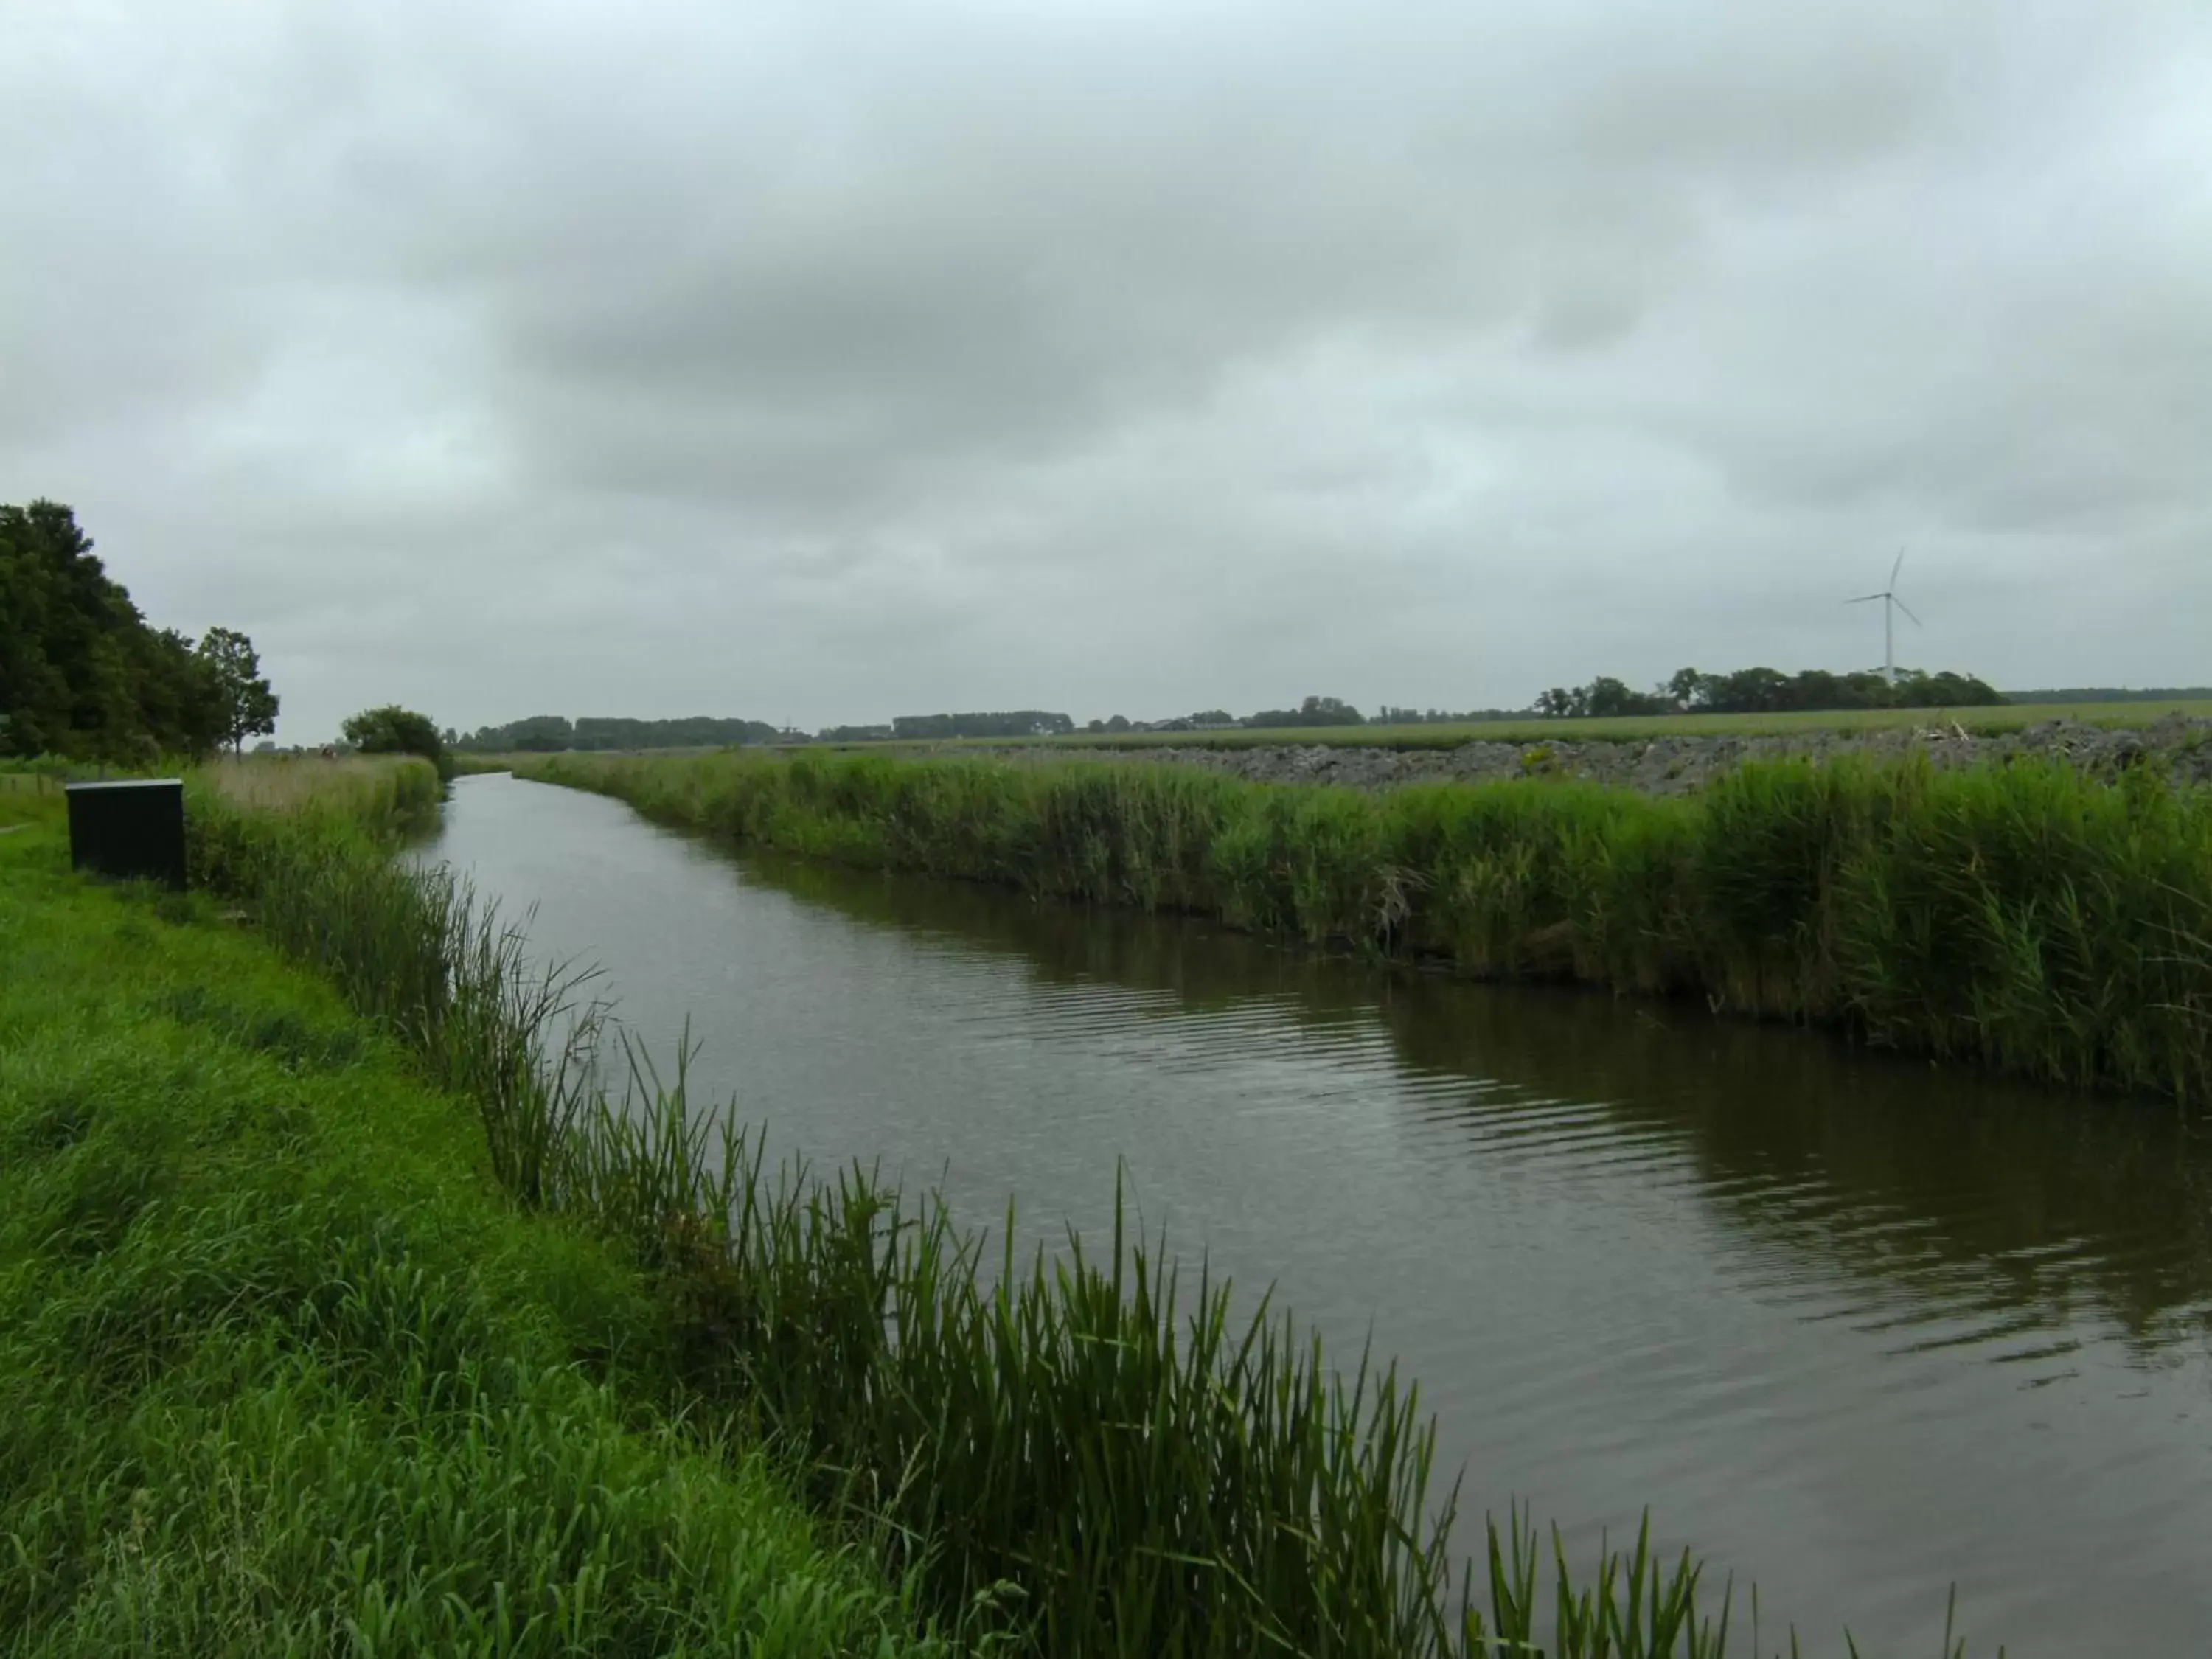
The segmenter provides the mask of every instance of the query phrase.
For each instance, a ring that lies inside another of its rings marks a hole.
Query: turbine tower
[[[1896,681],[1893,623],[1895,612],[1902,611],[1917,628],[1923,625],[1897,595],[1896,586],[1905,554],[1900,549],[1893,568],[1892,577],[1884,590],[1847,601],[1850,605],[1881,601],[1885,607],[1885,676],[1888,684],[1894,687]]]

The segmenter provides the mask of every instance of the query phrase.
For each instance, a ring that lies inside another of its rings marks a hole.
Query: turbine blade
[[[1875,593],[1847,600],[1843,603],[1849,605],[1871,602],[1887,599],[1890,597],[1887,593]]]
[[[1900,599],[1895,599],[1893,595],[1893,603],[1917,627],[1923,626],[1919,620]]]
[[[1905,556],[1905,550],[1900,548],[1893,566],[1892,577],[1888,586],[1891,590],[1894,589]]]

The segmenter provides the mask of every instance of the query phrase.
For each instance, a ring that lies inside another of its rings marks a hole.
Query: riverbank
[[[714,1443],[778,1445],[815,1510],[877,1543],[882,1567],[946,1629],[1023,1652],[1444,1655],[1480,1650],[1484,1621],[1453,1605],[1449,1498],[1429,1490],[1434,1432],[1388,1368],[1343,1379],[1266,1304],[1233,1320],[1226,1285],[1180,1286],[1173,1263],[1117,1227],[1106,1250],[1022,1266],[1004,1258],[990,1289],[978,1273],[982,1242],[957,1231],[933,1197],[902,1195],[854,1169],[824,1181],[767,1168],[759,1140],[687,1099],[683,1054],[665,1083],[635,1050],[603,1053],[593,1009],[568,1019],[587,981],[532,970],[520,935],[481,913],[444,872],[405,870],[317,816],[238,812],[204,799],[194,818],[194,878],[246,903],[264,938],[328,972],[356,1008],[405,1039],[428,1074],[475,1105],[493,1176],[518,1204],[609,1242],[643,1275],[662,1314],[659,1348],[680,1380],[678,1410]],[[1699,1627],[1694,1569],[1646,1564],[1623,1594],[1656,1597],[1686,1643]],[[1531,1610],[1509,1603],[1501,1628],[1524,1634]],[[1510,1551],[1534,1566],[1534,1538],[1514,1534]],[[611,1071],[629,1085],[611,1097],[598,1081]]]
[[[69,875],[56,812],[0,848],[0,1010],[14,1040],[0,1067],[0,1521],[22,1570],[0,1585],[11,1652],[608,1651],[1474,1654],[1547,1634],[1561,1659],[1601,1651],[1639,1606],[1648,1655],[1708,1654],[1728,1618],[1690,1559],[1607,1558],[1587,1591],[1553,1578],[1533,1531],[1493,1532],[1488,1616],[1456,1602],[1449,1503],[1429,1490],[1434,1433],[1390,1370],[1337,1370],[1280,1315],[1231,1317],[1226,1285],[1179,1284],[1173,1264],[1135,1238],[978,1279],[980,1241],[855,1170],[825,1182],[766,1170],[758,1142],[689,1105],[680,1060],[665,1085],[631,1053],[628,1094],[601,1092],[590,1018],[569,1030],[579,983],[528,967],[521,942],[442,875],[397,866],[355,811],[238,810],[199,777],[191,787],[193,895],[94,885]]]
[[[914,1597],[887,1586],[872,1550],[809,1510],[758,1443],[702,1439],[679,1426],[666,1316],[649,1278],[613,1246],[503,1199],[474,1111],[428,1081],[408,1047],[241,922],[234,902],[94,884],[70,876],[57,799],[49,793],[26,830],[0,848],[0,1424],[1,1649],[12,1655],[568,1652],[930,1653]],[[357,784],[392,803],[422,793],[411,778],[358,772]]]
[[[1391,741],[1302,741],[1285,732],[1271,743],[1162,743],[1123,748],[1010,744],[990,751],[994,757],[1031,763],[1145,762],[1194,767],[1251,782],[1321,785],[1373,791],[1421,783],[1476,783],[1538,779],[1570,780],[1662,796],[1692,794],[1739,766],[1793,760],[1826,763],[1844,758],[1887,765],[1917,759],[1942,772],[2032,761],[2063,763],[2100,781],[2112,781],[2125,770],[2148,763],[2184,785],[2212,785],[2212,719],[2173,713],[2140,726],[2116,726],[2071,719],[2045,720],[2017,729],[1991,730],[1960,724],[1931,711],[1915,723],[1874,728],[1800,726],[1795,730],[1656,733],[1585,738],[1521,731],[1504,741],[1474,738],[1450,746],[1414,746]],[[939,750],[941,755],[976,755],[971,746]]]
[[[1948,772],[1918,762],[1753,764],[1730,771],[1695,798],[1664,799],[1559,781],[1407,787],[1376,795],[1321,787],[1269,787],[1185,767],[821,756],[775,759],[727,755],[671,761],[560,756],[520,767],[518,775],[613,793],[653,817],[767,847],[857,864],[997,882],[1048,898],[1191,911],[1254,929],[1508,978],[1572,978],[1636,992],[1702,995],[1717,1010],[1843,1026],[1871,1042],[2072,1085],[2118,1087],[2197,1098],[2212,1085],[2212,795],[2138,766],[2108,785],[2054,761]]]
[[[380,838],[422,793],[412,777],[368,764],[286,776],[286,811],[238,808],[270,781],[234,770],[191,780],[192,896],[94,887],[66,874],[57,811],[8,848],[7,984],[68,1000],[8,1012],[39,1040],[9,1054],[0,1121],[23,1148],[6,1258],[13,1340],[0,1375],[27,1438],[0,1455],[0,1517],[33,1563],[7,1620],[21,1652],[173,1651],[264,1653],[362,1641],[383,1650],[907,1652],[945,1647],[1012,1652],[1462,1654],[1482,1650],[1484,1625],[1453,1604],[1448,1504],[1428,1490],[1432,1433],[1388,1370],[1342,1380],[1274,1314],[1232,1320],[1225,1285],[1187,1286],[1140,1239],[981,1284],[979,1250],[937,1207],[849,1172],[823,1183],[765,1169],[758,1144],[689,1104],[680,1055],[666,1086],[626,1049],[631,1089],[604,1094],[591,1013],[571,1029],[580,982],[530,969],[520,940],[440,873],[398,866]],[[1644,1562],[1617,1593],[1656,1600],[1674,1630],[1654,1651],[1688,1653],[1699,1637],[1695,1570]],[[1533,1630],[1534,1605],[1506,1601],[1503,1630]],[[1507,1551],[1535,1571],[1536,1539],[1515,1533]],[[310,963],[343,1000],[276,958]]]

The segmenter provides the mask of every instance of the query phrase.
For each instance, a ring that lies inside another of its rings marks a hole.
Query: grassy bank
[[[812,1517],[759,1449],[700,1437],[644,1404],[673,1396],[676,1359],[653,1283],[617,1248],[502,1200],[474,1115],[426,1079],[416,1055],[208,900],[91,884],[70,877],[57,812],[0,842],[0,1651],[11,1655],[757,1653],[811,1655],[926,1651],[916,1607],[886,1588],[873,1555]]]
[[[939,1206],[887,1191],[858,1170],[821,1182],[768,1170],[757,1141],[722,1135],[687,1103],[680,1064],[665,1088],[639,1063],[620,1098],[599,1091],[589,1018],[570,1032],[565,982],[526,969],[516,938],[477,914],[443,876],[402,871],[313,811],[282,817],[226,811],[205,799],[195,818],[195,878],[251,906],[264,939],[320,964],[359,1009],[409,1045],[428,1075],[476,1103],[490,1170],[521,1206],[607,1242],[652,1285],[689,1419],[736,1443],[774,1443],[801,1469],[811,1504],[882,1542],[882,1566],[945,1623],[979,1636],[995,1630],[1040,1654],[1453,1653],[1469,1651],[1481,1626],[1454,1602],[1447,1552],[1450,1505],[1429,1488],[1431,1437],[1412,1395],[1386,1369],[1339,1378],[1312,1346],[1262,1309],[1232,1319],[1226,1286],[1182,1284],[1157,1250],[1117,1236],[1104,1253],[979,1269],[980,1243],[955,1231]],[[1674,1652],[1696,1626],[1694,1571],[1647,1565],[1636,1593],[1657,1595],[1662,1652]],[[1510,1625],[1534,1616],[1508,1602]]]
[[[980,1243],[858,1170],[823,1180],[767,1169],[759,1144],[690,1109],[679,1062],[663,1084],[637,1056],[613,1096],[590,1011],[442,874],[409,872],[386,854],[418,787],[400,775],[325,773],[280,810],[240,807],[238,777],[192,780],[194,895],[97,886],[70,878],[52,811],[0,852],[0,1653],[902,1653],[1451,1655],[1543,1650],[1559,1657],[1719,1655],[1730,1607],[1686,1558],[1610,1557],[1581,1585],[1522,1527],[1493,1533],[1477,1607],[1455,1599],[1446,1495],[1430,1490],[1431,1440],[1408,1388],[1365,1364],[1342,1372],[1265,1305],[1233,1315],[1225,1286],[1180,1280],[1159,1249],[1127,1238],[978,1275]]]
[[[1919,763],[1747,766],[1686,800],[1551,782],[1407,787],[1387,793],[1253,785],[1191,769],[807,755],[784,760],[726,755],[678,761],[562,756],[525,766],[522,775],[611,793],[658,818],[760,844],[854,863],[1004,883],[1046,897],[1191,911],[1316,943],[1345,942],[1386,954],[1446,957],[1470,974],[1574,978],[1642,992],[1704,995],[1720,1009],[1848,1027],[1877,1043],[2075,1085],[2109,1085],[2199,1097],[2212,1083],[2212,799],[2139,769],[2108,787],[2055,763],[1942,774]]]

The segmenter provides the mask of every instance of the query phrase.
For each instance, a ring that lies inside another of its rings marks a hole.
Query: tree
[[[238,753],[246,737],[273,734],[280,700],[260,673],[258,655],[247,635],[217,626],[208,629],[195,652],[210,676],[217,717],[217,735]]]
[[[429,717],[393,704],[366,710],[346,720],[341,727],[345,740],[360,752],[416,755],[431,762],[443,779],[453,775],[453,762],[437,726]]]
[[[1753,667],[1726,674],[1706,674],[1685,667],[1650,695],[1636,693],[1612,677],[1601,677],[1581,689],[1553,688],[1535,699],[1536,712],[1551,717],[1649,714],[1680,710],[1698,714],[1766,714],[1873,708],[1948,708],[2003,702],[2002,696],[1980,680],[1948,672],[1931,675],[1917,670],[1900,670],[1893,686],[1883,674],[1864,672],[1841,674],[1814,669],[1788,675],[1768,667]]]
[[[1592,717],[1607,718],[1648,715],[1664,712],[1658,696],[1636,692],[1615,677],[1600,676],[1579,693],[1581,706],[1577,712]]]
[[[1332,696],[1307,696],[1297,709],[1261,710],[1249,717],[1243,724],[1254,728],[1353,726],[1365,724],[1361,712],[1341,699]]]
[[[24,507],[0,504],[0,750],[27,755],[46,752],[82,758],[149,762],[166,752],[203,753],[226,738],[216,678],[184,635],[149,627],[122,586],[110,578],[68,506],[39,499]]]

